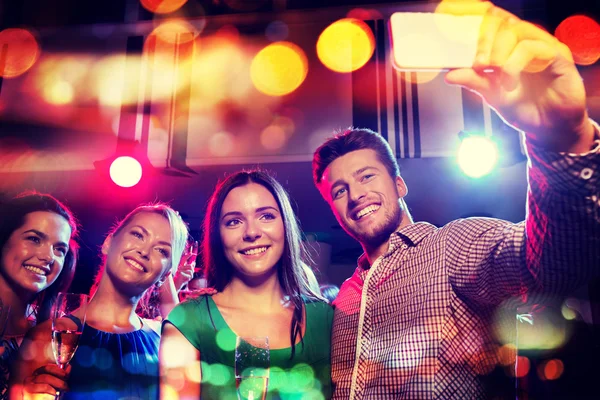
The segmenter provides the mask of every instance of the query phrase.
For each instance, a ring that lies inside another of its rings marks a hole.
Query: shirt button
[[[580,177],[585,180],[589,180],[592,176],[594,171],[590,168],[583,168],[580,173]]]

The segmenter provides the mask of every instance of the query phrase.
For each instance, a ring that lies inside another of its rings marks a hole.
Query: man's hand
[[[477,49],[476,60],[473,68],[452,70],[446,76],[446,83],[462,86],[481,95],[492,108],[510,125],[525,132],[527,137],[548,150],[581,153],[589,151],[593,143],[594,129],[588,118],[584,85],[575,65],[570,51],[567,46],[545,31],[488,2],[463,0],[443,2],[437,11],[461,15],[484,15]]]

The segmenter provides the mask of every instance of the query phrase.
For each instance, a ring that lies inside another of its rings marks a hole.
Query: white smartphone
[[[480,29],[483,17],[475,15],[459,15],[436,13],[396,12],[390,18],[391,45],[393,54],[393,64],[398,70],[423,71],[440,71],[458,68],[468,68],[472,66],[475,58]]]

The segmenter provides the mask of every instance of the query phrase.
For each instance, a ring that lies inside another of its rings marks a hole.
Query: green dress
[[[332,390],[330,376],[330,337],[333,315],[333,308],[325,302],[305,300],[306,316],[306,326],[303,344],[297,343],[294,358],[290,359],[291,347],[280,349],[270,349],[270,367],[267,399],[313,399],[317,400],[330,399]],[[211,399],[220,400],[237,400],[234,372],[234,353],[236,341],[236,335],[229,327],[222,316],[211,296],[205,295],[185,301],[173,309],[166,320],[178,329],[200,353],[201,363],[201,398],[205,400]]]

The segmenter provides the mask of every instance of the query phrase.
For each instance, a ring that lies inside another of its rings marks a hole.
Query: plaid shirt
[[[369,267],[364,254],[359,260],[359,265],[352,277],[343,284],[336,300],[332,340],[332,379],[335,386],[334,399],[460,399],[485,398],[499,394],[487,385],[486,378],[498,364],[498,344],[493,335],[494,315],[501,304],[512,299],[522,299],[526,293],[538,290],[565,293],[583,284],[600,266],[600,140],[596,140],[594,150],[584,155],[547,153],[528,144],[529,162],[529,187],[527,220],[517,224],[490,218],[471,218],[454,221],[439,229],[427,223],[415,223],[402,228],[390,237],[389,250]]]

